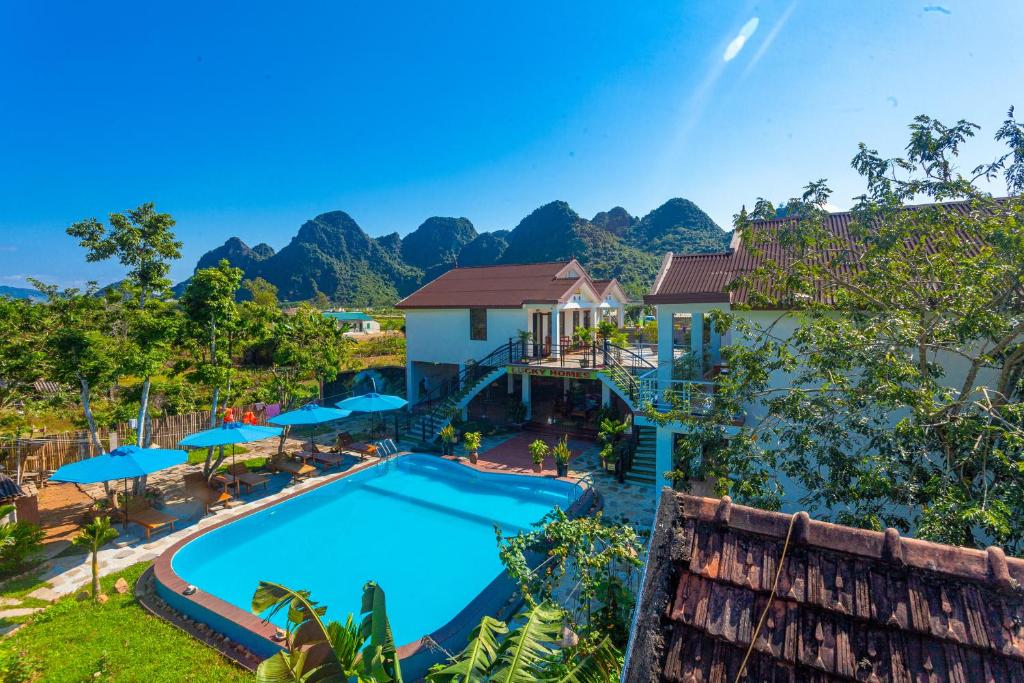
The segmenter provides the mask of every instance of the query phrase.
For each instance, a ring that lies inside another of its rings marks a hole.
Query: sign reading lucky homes
[[[597,379],[597,370],[589,368],[580,368],[578,369],[570,368],[539,366],[523,366],[513,365],[508,367],[508,372],[511,374],[527,375],[541,377],[583,379]]]

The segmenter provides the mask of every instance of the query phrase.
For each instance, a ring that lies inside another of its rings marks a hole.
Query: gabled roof
[[[719,253],[676,255],[670,252],[665,255],[659,274],[650,293],[644,296],[644,302],[650,304],[667,303],[705,303],[750,304],[753,292],[744,286],[727,292],[728,286],[742,276],[749,274],[770,260],[783,267],[790,258],[787,251],[780,243],[777,237],[779,231],[794,220],[790,218],[751,222],[749,233],[758,236],[757,249],[752,249],[745,245],[738,232],[734,234],[729,251]],[[838,244],[850,245],[847,253],[854,253],[859,245],[850,228],[855,216],[850,212],[837,212],[826,215],[824,226],[833,236]],[[941,206],[955,212],[965,213],[971,209],[966,202],[951,202],[938,205],[934,204],[905,207],[910,210],[934,206]],[[829,268],[855,270],[863,267],[855,258],[835,264],[830,262]],[[833,294],[830,290],[820,287],[813,295],[817,303],[831,303]],[[969,245],[978,241],[965,233],[961,238]],[[830,260],[830,253],[822,253],[819,257],[823,263]],[[766,287],[757,287],[764,293],[781,294]]]
[[[617,300],[624,303],[628,298],[617,279],[613,278],[612,279],[592,280],[591,282],[599,296],[602,300],[607,294],[613,294]]]
[[[325,316],[341,321],[372,321],[373,319],[364,312],[356,311],[329,311],[324,313]]]
[[[519,308],[526,304],[554,304],[566,300],[578,288],[584,286],[592,289],[590,278],[576,260],[543,263],[453,268],[399,302],[395,307],[402,309],[487,307],[485,308]],[[570,272],[575,272],[575,277],[566,277]]]
[[[901,537],[893,528],[882,533],[811,520],[804,512],[793,516],[731,504],[731,500],[693,497],[664,489],[658,513],[625,679],[629,683],[701,681],[733,681],[752,640],[754,644],[743,681],[813,681],[938,682],[1024,681],[1024,560],[1006,557],[1001,549],[974,550]],[[790,538],[775,594],[760,632],[756,629],[770,597],[788,533]]]

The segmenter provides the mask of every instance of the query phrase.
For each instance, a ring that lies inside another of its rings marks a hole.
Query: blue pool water
[[[506,535],[528,529],[556,505],[566,508],[580,492],[574,484],[535,477],[483,473],[431,456],[412,454],[395,459],[308,492],[204,534],[179,550],[172,559],[172,567],[183,580],[246,611],[260,579],[311,591],[313,599],[329,607],[328,617],[343,621],[349,611],[358,614],[362,587],[367,580],[376,580],[386,592],[390,620],[398,645],[413,642],[445,625],[502,572],[493,527],[498,524]]]

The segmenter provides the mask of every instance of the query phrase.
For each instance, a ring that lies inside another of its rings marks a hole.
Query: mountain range
[[[15,299],[22,299],[43,300],[47,297],[34,288],[23,288],[4,285],[0,285],[0,296],[3,296]]]
[[[244,271],[246,279],[260,277],[277,286],[281,300],[296,301],[314,298],[320,291],[336,302],[352,306],[387,306],[453,267],[549,261],[577,257],[595,278],[618,278],[632,295],[641,296],[652,283],[664,252],[691,253],[718,251],[727,248],[730,236],[693,202],[675,197],[639,219],[618,206],[585,220],[564,201],[555,201],[535,209],[513,229],[479,233],[468,218],[430,217],[403,238],[396,232],[373,239],[344,211],[330,211],[304,223],[290,243],[277,252],[264,243],[251,247],[236,236],[200,257],[196,269],[214,266],[223,258]],[[187,281],[175,287],[181,292]]]

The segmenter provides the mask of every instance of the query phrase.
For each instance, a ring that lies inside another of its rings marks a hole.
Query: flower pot
[[[533,466],[533,471],[536,473],[541,473],[543,470],[543,463],[534,463]]]
[[[558,477],[567,477],[568,473],[568,462],[562,462],[556,461],[556,468]]]
[[[469,458],[471,463],[473,464],[477,464],[478,462],[478,453],[474,451],[470,453]]]

